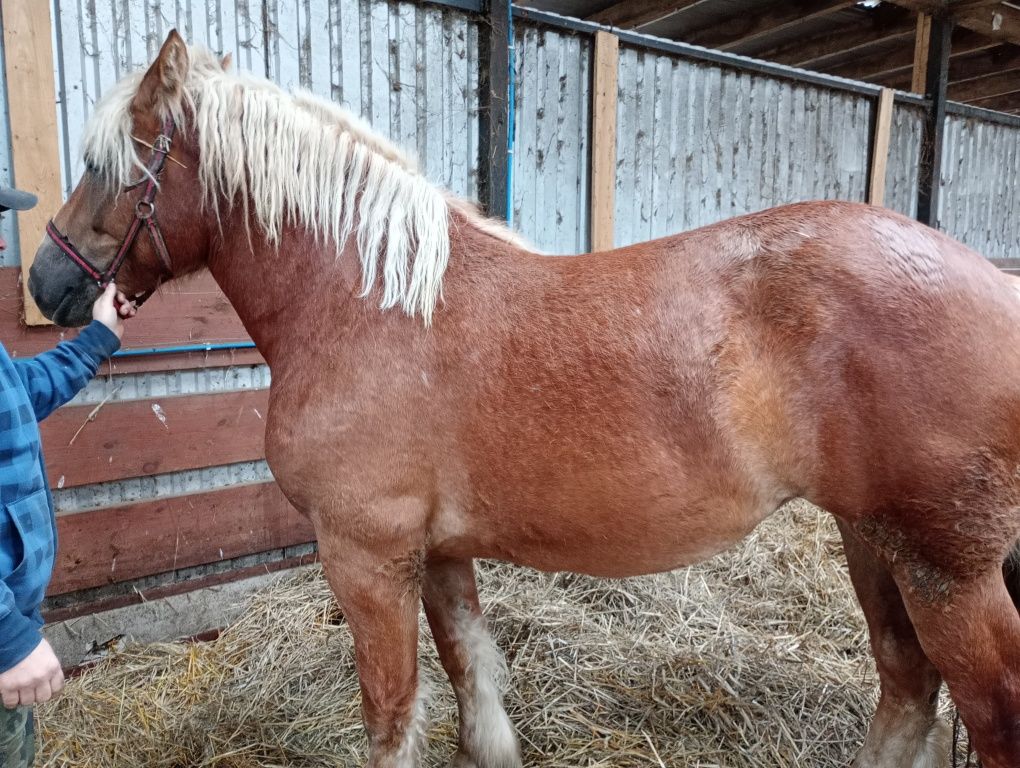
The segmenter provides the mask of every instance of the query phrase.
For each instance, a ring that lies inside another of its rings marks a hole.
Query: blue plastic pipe
[[[252,349],[256,348],[254,342],[248,341],[246,342],[216,343],[206,343],[147,348],[127,349],[120,350],[113,354],[113,358],[138,357],[168,354],[176,354],[196,352],[208,352],[230,350]]]

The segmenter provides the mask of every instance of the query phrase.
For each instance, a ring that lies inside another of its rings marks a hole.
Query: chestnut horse
[[[804,203],[749,215],[673,237],[597,254],[555,259],[532,252],[507,230],[429,183],[403,154],[346,111],[306,94],[289,95],[263,80],[232,73],[206,50],[190,49],[172,32],[149,71],[125,78],[98,105],[84,136],[86,171],[35,257],[29,286],[42,311],[64,326],[82,323],[119,250],[125,257],[118,285],[131,295],[208,267],[273,371],[266,458],[287,498],[315,523],[324,571],[353,633],[372,768],[416,766],[423,732],[424,694],[417,667],[417,617],[422,603],[459,703],[460,735],[454,766],[500,768],[522,765],[518,742],[502,704],[503,663],[486,630],[476,590],[472,558],[497,558],[537,568],[619,577],[674,569],[706,558],[738,541],[787,500],[802,496],[836,516],[878,664],[882,697],[856,765],[883,768],[942,766],[948,761],[947,730],[936,714],[936,695],[945,680],[987,768],[1020,767],[1020,621],[1001,570],[1020,533],[1020,290],[985,259],[936,231],[877,207],[835,202]],[[152,237],[124,238],[157,221]]]

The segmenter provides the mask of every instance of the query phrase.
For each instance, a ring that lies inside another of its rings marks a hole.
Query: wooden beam
[[[510,0],[488,0],[479,41],[479,58],[482,63],[479,86],[480,101],[479,164],[481,175],[479,182],[479,201],[488,215],[505,221],[509,219],[508,169],[509,159],[509,75],[510,59],[509,36],[511,32],[509,24]]]
[[[1009,44],[997,44],[992,48],[978,55],[955,58],[950,63],[949,78],[950,86],[979,78],[983,78],[993,74],[1007,70],[1014,70],[1020,67],[1020,46]],[[955,39],[953,45],[955,54],[957,45]]]
[[[1020,44],[1020,9],[1007,4],[1001,4],[994,7],[987,8],[982,11],[976,11],[961,15],[956,20],[958,24],[979,33],[1000,41]]]
[[[924,93],[929,55],[929,43],[931,35],[931,17],[928,13],[918,12],[913,57],[913,64],[911,86],[911,91],[915,93]]]
[[[796,28],[806,23],[854,6],[857,0],[811,0],[811,2],[790,2],[768,6],[758,11],[736,15],[722,23],[714,23],[709,26],[683,34],[684,41],[703,46],[722,50],[743,52],[744,48],[778,33]]]
[[[910,90],[915,55],[914,46],[898,45],[893,48],[885,47],[875,51],[855,56],[850,60],[838,65],[824,68],[825,72],[854,80],[877,81],[890,87],[906,90]],[[950,79],[952,83],[956,61],[969,55],[1001,47],[1000,43],[961,28],[955,31],[951,51]]]
[[[19,188],[37,195],[38,203],[34,209],[18,213],[25,322],[30,325],[45,325],[49,323],[35,304],[27,288],[27,278],[37,247],[44,235],[46,223],[62,204],[55,88],[53,75],[54,65],[51,37],[50,3],[37,0],[2,0],[2,13],[14,182]]]
[[[947,96],[950,100],[968,102],[1001,96],[1020,91],[1020,67],[991,74],[987,76],[956,83],[949,86]]]
[[[788,65],[806,68],[816,68],[833,59],[876,46],[913,38],[916,23],[912,14],[898,7],[880,6],[873,16],[844,23],[803,39],[799,39],[775,48],[762,50],[756,53],[758,57]]]
[[[973,105],[983,108],[1006,112],[1011,112],[1020,109],[1020,92],[1013,93],[974,101]]]
[[[203,395],[161,397],[107,403],[89,420],[95,408],[89,405],[61,408],[40,424],[48,477],[54,487],[71,487],[108,481],[261,459],[264,455],[264,437],[269,391],[262,389]]]
[[[695,6],[712,0],[623,0],[603,10],[588,16],[587,20],[606,25],[629,29],[635,29],[655,23]]]
[[[880,206],[884,205],[885,182],[888,161],[894,101],[894,93],[891,89],[883,88],[880,94],[877,105],[874,128],[871,145],[871,154],[869,168],[869,185],[868,202],[874,205]]]
[[[918,196],[917,219],[931,226],[938,227],[938,200],[940,192],[941,167],[945,122],[945,108],[949,61],[953,23],[950,19],[942,17],[932,17],[928,45],[925,96],[929,101],[923,128],[918,177]]]
[[[614,35],[599,31],[595,36],[594,85],[591,168],[591,201],[590,205],[591,251],[601,251],[613,249],[615,241],[614,220],[615,210],[617,114],[619,56],[619,39]]]
[[[979,1],[976,5],[966,0],[947,3],[943,0],[890,0],[894,4],[911,10],[934,14],[948,13],[957,25],[990,36],[998,41],[1020,43],[1020,9],[1003,2],[987,2]]]
[[[311,523],[290,505],[275,483],[268,482],[140,502],[123,506],[58,515],[57,524],[60,545],[48,596],[81,590],[314,541],[315,533]]]

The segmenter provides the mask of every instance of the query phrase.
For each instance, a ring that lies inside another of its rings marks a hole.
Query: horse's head
[[[162,282],[200,268],[208,251],[210,229],[200,212],[203,208],[198,173],[198,143],[182,129],[190,114],[187,86],[190,64],[187,46],[175,30],[171,32],[148,71],[126,77],[99,103],[86,128],[83,145],[86,170],[67,202],[55,215],[38,250],[30,272],[29,289],[43,314],[62,326],[84,325],[91,318],[91,307],[105,283],[115,280],[127,296],[146,296]]]

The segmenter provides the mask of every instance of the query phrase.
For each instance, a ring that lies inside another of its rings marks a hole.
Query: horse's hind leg
[[[504,710],[502,685],[506,677],[505,661],[487,631],[479,603],[472,560],[429,560],[426,566],[422,595],[427,617],[435,639],[442,664],[449,676],[457,697],[460,719],[459,749],[453,764],[456,768],[516,768],[521,765],[518,743],[511,724]]]
[[[1020,764],[1020,618],[1004,582],[1000,563],[991,559],[978,575],[971,575],[964,579],[957,574],[942,581],[946,593],[933,597],[924,586],[932,573],[917,574],[909,568],[897,569],[896,576],[907,607],[927,656],[940,668],[985,768],[1017,768]]]
[[[352,546],[333,535],[325,535],[320,531],[319,542],[324,571],[352,632],[362,696],[363,721],[369,738],[368,768],[412,768],[416,766],[426,723],[425,690],[418,677],[417,652],[419,603],[420,561],[414,554],[391,557],[368,552],[362,547]]]
[[[880,699],[865,742],[854,763],[855,768],[942,768],[948,765],[951,734],[948,725],[937,717],[937,700],[942,678],[922,649],[892,574],[845,524],[839,523],[851,578],[868,624],[871,644],[879,674],[881,690]]]

